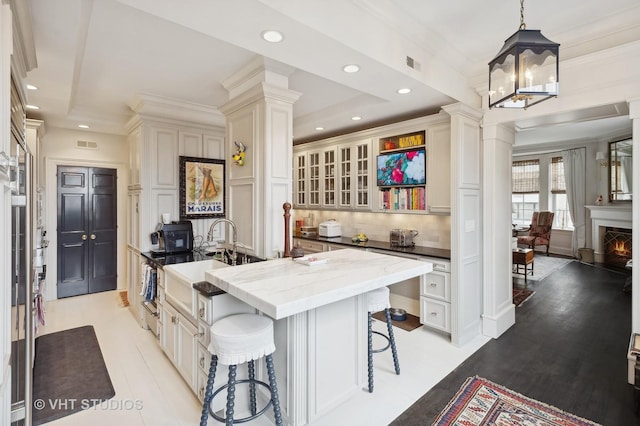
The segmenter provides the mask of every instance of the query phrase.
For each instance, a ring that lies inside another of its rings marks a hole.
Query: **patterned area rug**
[[[469,425],[479,426],[484,425],[517,426],[592,426],[598,424],[565,412],[559,409],[524,396],[480,377],[476,376],[468,378],[453,398],[437,418],[433,425]]]
[[[515,306],[518,307],[525,303],[528,300],[535,294],[535,291],[530,290],[516,287],[514,286],[512,291],[513,295],[512,301]]]
[[[533,275],[527,275],[527,281],[541,281],[553,272],[563,267],[574,260],[573,259],[547,256],[541,253],[536,253],[534,257],[534,262]],[[513,274],[512,276],[518,279],[518,283],[524,283],[524,276],[520,274]]]

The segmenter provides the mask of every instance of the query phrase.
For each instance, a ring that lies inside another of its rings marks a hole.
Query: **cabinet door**
[[[355,203],[354,207],[359,208],[370,208],[371,190],[370,184],[371,174],[371,141],[364,141],[356,143],[353,149],[355,150],[355,186]]]
[[[338,148],[339,159],[338,160],[338,170],[339,190],[338,203],[339,207],[345,207],[347,208],[352,206],[353,198],[353,188],[352,184],[354,180],[353,172],[352,149],[351,145],[343,146]]]
[[[309,152],[307,157],[308,165],[308,194],[307,207],[320,207],[320,185],[321,181],[320,174],[320,152]]]
[[[304,251],[305,255],[311,253],[318,253],[324,251],[324,244],[320,242],[313,241],[302,239],[294,238],[293,241],[294,246],[296,247],[299,245]]]
[[[337,172],[337,149],[335,148],[324,149],[322,153],[322,207],[336,207],[337,181],[336,170]]]
[[[161,312],[161,321],[163,326],[160,332],[160,345],[167,356],[175,365],[176,353],[176,337],[177,331],[178,313],[169,303],[165,303]]]
[[[178,189],[178,165],[176,161],[178,157],[178,131],[172,128],[167,128],[151,127],[151,145],[150,149],[151,165],[151,182],[152,188],[163,189]]]
[[[427,144],[427,208],[430,213],[450,214],[451,210],[451,147],[450,124],[446,123],[438,125],[428,128]]]
[[[294,206],[299,207],[304,207],[307,203],[307,152],[300,152],[295,154],[294,155]]]
[[[191,388],[195,390],[196,386],[196,361],[198,342],[198,332],[197,328],[183,316],[179,314],[176,329],[176,353],[175,364],[179,372],[187,382]]]

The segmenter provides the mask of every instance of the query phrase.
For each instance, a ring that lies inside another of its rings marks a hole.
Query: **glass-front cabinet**
[[[323,199],[322,206],[326,208],[336,207],[336,193],[337,189],[336,180],[336,149],[327,149],[323,151]]]
[[[317,150],[309,151],[298,151],[294,153],[294,191],[295,208],[311,208],[370,209],[371,147],[371,140],[365,140],[345,144],[326,146]]]

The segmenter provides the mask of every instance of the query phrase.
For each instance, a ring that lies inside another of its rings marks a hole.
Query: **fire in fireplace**
[[[619,266],[624,267],[628,260],[632,259],[632,230],[629,229],[610,227],[605,228],[604,243],[604,264],[612,266]]]

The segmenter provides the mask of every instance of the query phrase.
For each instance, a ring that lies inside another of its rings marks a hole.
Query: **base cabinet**
[[[451,294],[450,271],[450,262],[437,259],[429,259],[433,264],[433,272],[426,274],[421,278],[420,295],[420,322],[426,326],[446,332],[451,334]]]
[[[198,328],[189,321],[185,316],[180,313],[169,303],[164,303],[161,315],[162,326],[160,334],[160,343],[163,350],[182,376],[192,389],[196,387],[196,356],[198,344]]]

